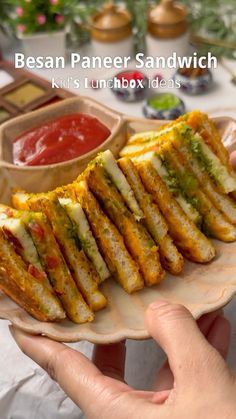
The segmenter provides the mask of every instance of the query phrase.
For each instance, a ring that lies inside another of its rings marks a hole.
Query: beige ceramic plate
[[[110,343],[127,338],[144,339],[150,337],[144,326],[144,313],[149,303],[157,299],[162,298],[185,305],[192,313],[195,318],[225,305],[233,296],[236,292],[236,243],[226,244],[216,241],[217,256],[213,263],[202,265],[186,262],[184,270],[179,277],[175,277],[168,274],[161,285],[143,290],[131,296],[127,295],[112,279],[103,286],[104,293],[108,296],[108,307],[97,314],[94,322],[82,325],[77,325],[67,320],[59,324],[51,323],[42,323],[34,319],[4,295],[0,293],[0,318],[8,319],[15,325],[30,333],[46,335],[56,340],[68,342],[86,340],[96,343]],[[85,162],[92,158],[92,154],[65,164],[49,166],[45,168],[28,168],[23,170],[15,167],[11,164],[11,152],[10,141],[27,127],[34,126],[43,120],[48,120],[56,116],[76,111],[86,111],[98,116],[111,127],[112,135],[107,141],[106,146],[117,152],[123,145],[126,137],[131,133],[155,128],[164,122],[138,119],[128,119],[86,98],[79,98],[62,102],[64,106],[58,105],[53,105],[43,110],[37,111],[3,125],[0,131],[0,157],[1,161],[0,174],[0,202],[8,203],[12,187],[26,187],[30,190],[46,190],[55,186],[59,183],[69,182],[84,168]],[[236,122],[229,118],[217,118],[216,121],[222,133],[224,142],[231,151],[236,148]]]

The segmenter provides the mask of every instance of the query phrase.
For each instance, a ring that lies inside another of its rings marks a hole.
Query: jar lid
[[[149,19],[152,23],[156,24],[167,25],[174,25],[183,22],[185,22],[187,17],[187,10],[185,6],[181,4],[177,3],[176,3],[172,0],[162,0],[160,4],[155,7],[151,8],[149,15]]]
[[[150,9],[148,21],[148,31],[153,37],[163,39],[173,39],[177,38],[181,36],[187,32],[188,25],[187,18],[187,10],[185,6],[172,0],[161,0],[161,3],[157,6]]]
[[[128,25],[131,25],[131,21],[132,19],[129,13],[126,9],[121,9],[116,7],[113,3],[114,2],[108,2],[103,5],[103,9],[92,17],[92,24],[94,28],[101,30],[110,30],[122,28]]]

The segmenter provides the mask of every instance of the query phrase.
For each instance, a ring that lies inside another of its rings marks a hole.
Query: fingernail
[[[163,300],[158,300],[154,302],[153,302],[149,305],[149,309],[152,310],[156,310],[161,307],[164,306],[166,306],[170,304],[169,301],[162,299]]]

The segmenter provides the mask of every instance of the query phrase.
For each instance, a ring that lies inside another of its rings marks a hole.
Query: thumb
[[[170,303],[166,301],[158,301],[149,306],[145,317],[146,326],[151,335],[161,346],[167,355],[170,367],[173,373],[176,383],[181,383],[181,386],[188,386],[193,380],[196,384],[200,374],[209,374],[209,371],[219,371],[219,368],[215,368],[219,364],[225,367],[224,361],[210,345],[200,331],[194,319],[189,311],[184,307],[180,305]]]

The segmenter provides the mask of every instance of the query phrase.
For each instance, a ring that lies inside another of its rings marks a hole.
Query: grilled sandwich
[[[0,204],[0,288],[39,320],[59,320],[65,318],[65,312],[70,319],[78,323],[93,320],[94,312],[106,306],[106,298],[99,289],[99,285],[111,276],[115,277],[126,292],[132,293],[146,286],[156,285],[163,280],[166,270],[175,275],[182,271],[185,257],[193,262],[206,263],[215,258],[216,250],[208,236],[227,242],[236,240],[236,176],[230,165],[228,153],[221,142],[220,136],[213,122],[204,114],[196,110],[157,130],[133,135],[120,153],[121,157],[117,162],[109,150],[98,154],[83,173],[72,183],[47,193],[33,194],[18,191],[13,194],[12,201],[17,211]]]
[[[86,254],[93,264],[99,276],[99,283],[100,283],[107,279],[111,275],[104,260],[99,250],[90,228],[88,221],[84,212],[80,204],[76,202],[69,198],[62,198],[58,197],[59,201],[61,205],[66,211],[72,223],[74,224],[81,246]]]
[[[75,181],[69,189],[74,199],[77,199],[81,205],[86,215],[99,248],[105,260],[110,271],[119,282],[125,291],[129,293],[132,293],[143,288],[144,283],[137,264],[132,258],[125,247],[123,238],[115,226],[102,210],[96,199],[88,188],[86,181]]]
[[[230,223],[224,215],[214,205],[204,191],[194,173],[189,170],[189,165],[186,165],[184,159],[178,151],[173,147],[171,143],[166,142],[158,148],[156,152],[164,165],[166,166],[173,181],[174,185],[177,190],[182,190],[186,196],[191,202],[194,207],[198,210],[202,217],[202,228],[205,233],[206,234],[222,241],[229,242],[236,240],[236,229],[234,225]]]
[[[138,203],[144,214],[144,219],[143,221],[147,229],[153,238],[155,242],[159,247],[159,250],[162,266],[172,274],[178,274],[182,271],[184,262],[183,256],[181,254],[177,249],[169,233],[168,226],[156,203],[154,201],[151,194],[146,191],[143,185],[137,170],[131,159],[125,158],[121,158],[118,162],[119,166],[133,190]]]
[[[136,162],[139,173],[147,191],[152,194],[154,200],[159,207],[168,224],[170,233],[175,243],[183,255],[192,261],[204,263],[212,260],[216,253],[214,246],[187,216],[177,202],[173,197],[159,175],[155,162],[155,152],[149,159],[145,157],[143,161]]]
[[[156,144],[162,142],[167,134],[171,133],[175,133],[176,139],[176,145],[179,151],[191,155],[191,162],[193,161],[198,167],[202,171],[206,173],[214,183],[218,190],[223,193],[228,194],[236,191],[236,177],[230,165],[227,152],[219,139],[219,135],[217,132],[216,141],[210,134],[206,135],[206,130],[205,128],[201,130],[198,125],[198,130],[194,131],[188,123],[183,118],[174,122],[157,131],[153,131],[134,135],[128,142],[119,155],[130,157],[138,155],[151,150],[156,147]],[[201,137],[205,132],[205,138]]]
[[[52,192],[47,194],[28,195],[28,200],[26,201],[24,196],[22,208],[23,208],[27,205],[30,210],[38,212],[43,212],[48,218],[50,222],[56,239],[59,245],[63,255],[82,295],[92,311],[96,311],[106,306],[106,299],[98,288],[99,279],[96,270],[90,262],[76,239],[77,236],[74,231],[74,227],[64,209],[60,204],[55,193]],[[21,208],[18,194],[17,200],[14,196],[14,201],[20,210]],[[21,196],[24,194],[21,191]]]
[[[136,220],[132,212],[128,209],[122,196],[119,192],[111,177],[99,161],[95,160],[93,165],[91,164],[85,175],[89,187],[101,204],[104,210],[108,215],[116,226],[124,238],[124,242],[128,250],[138,265],[144,279],[146,285],[150,286],[156,284],[162,280],[164,276],[164,272],[160,262],[158,249],[154,241],[143,225]],[[119,168],[117,164],[117,169],[122,173]]]
[[[236,175],[230,163],[229,154],[227,150],[224,146],[222,142],[220,134],[214,122],[209,118],[207,114],[201,112],[196,110],[188,113],[185,115],[179,118],[180,121],[183,120],[197,133],[200,134],[206,143],[218,157],[222,163],[226,166],[231,175],[236,179]],[[236,201],[236,192],[234,191],[229,194]]]
[[[31,236],[35,247],[37,250],[38,261],[41,267],[47,275],[55,294],[56,294],[62,305],[69,319],[76,323],[82,323],[93,320],[93,315],[89,309],[77,287],[73,279],[58,245],[46,216],[44,214],[30,211],[19,211],[3,205],[0,205],[0,221],[4,216],[19,219],[24,225],[27,231]],[[25,246],[27,250],[31,247]],[[25,258],[29,261],[29,257]],[[34,266],[34,273],[35,271],[35,263]]]
[[[51,291],[52,289],[45,271],[40,260],[39,255],[32,239],[29,233],[28,233],[22,220],[13,218],[7,216],[6,217],[4,213],[0,213],[0,228],[4,235],[13,246],[15,250],[21,257],[27,265],[27,269],[30,274],[35,277],[42,281]]]
[[[65,314],[58,299],[44,282],[31,274],[28,270],[27,264],[23,260],[20,255],[16,253],[13,246],[4,235],[0,228],[0,289],[14,301],[23,308],[30,314],[37,319],[41,321],[59,321],[65,319]]]
[[[173,192],[175,196],[184,195],[199,212],[203,218],[203,225],[209,224],[208,232],[214,237],[218,238],[225,241],[230,241],[234,240],[235,233],[231,224],[235,224],[236,216],[236,206],[234,200],[219,188],[219,183],[210,176],[209,171],[217,175],[221,173],[222,163],[219,167],[214,160],[209,160],[207,165],[208,171],[202,167],[197,158],[194,157],[191,148],[199,148],[199,142],[191,128],[186,126],[184,122],[176,122],[168,125],[161,130],[148,132],[134,135],[129,141],[128,145],[122,150],[121,155],[127,155],[134,159],[150,151],[154,150],[159,155],[168,153],[171,156],[175,155],[170,166],[169,174],[166,173],[166,164],[162,164],[160,172],[164,181],[169,184],[169,188]],[[201,189],[198,194],[202,196],[204,203],[201,208],[195,204],[199,203],[199,199],[191,199],[191,186],[195,185],[194,190]],[[180,177],[182,185],[179,187],[176,175],[177,168],[173,169],[173,164],[177,165],[180,160],[183,168],[181,177]],[[234,180],[231,174],[227,177],[227,167],[224,167],[225,180],[232,184]],[[211,204],[212,208],[212,216],[206,217],[206,208]],[[189,141],[183,131],[188,130],[193,145],[189,147]],[[187,215],[190,216],[179,200],[178,201]],[[212,222],[214,216],[216,216],[216,223]],[[202,138],[200,143],[204,143]]]

